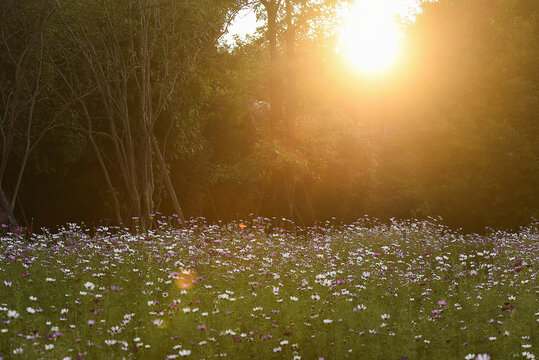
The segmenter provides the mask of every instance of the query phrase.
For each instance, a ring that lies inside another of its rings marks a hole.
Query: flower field
[[[532,224],[516,233],[494,232],[485,236],[461,234],[450,230],[435,220],[428,222],[411,221],[382,224],[366,218],[350,225],[324,225],[293,232],[278,228],[267,231],[269,220],[259,218],[249,221],[210,225],[199,219],[174,228],[167,219],[157,220],[153,230],[134,232],[112,227],[89,229],[73,223],[54,233],[29,234],[24,231],[0,234],[0,359],[215,359],[536,359],[539,316],[538,285],[539,224]]]

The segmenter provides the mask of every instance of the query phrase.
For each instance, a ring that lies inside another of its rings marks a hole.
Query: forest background
[[[288,218],[303,226],[332,217],[347,222],[367,214],[381,219],[441,216],[448,225],[481,232],[485,227],[514,228],[539,216],[539,3],[535,0],[444,0],[422,3],[422,12],[414,19],[401,19],[404,36],[404,54],[395,70],[373,77],[354,71],[338,54],[339,8],[344,1],[292,0],[171,0],[78,0],[4,0],[0,2],[0,198],[11,222],[36,228],[69,222],[112,223],[149,222],[155,213],[176,214],[179,218],[203,216],[212,221],[260,216]],[[246,7],[253,9],[264,24],[254,36],[229,48],[221,41],[235,15]]]

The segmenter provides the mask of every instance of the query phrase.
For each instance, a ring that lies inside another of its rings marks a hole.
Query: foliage
[[[437,213],[453,223],[465,225],[495,223],[507,226],[515,222],[521,222],[538,213],[539,150],[538,146],[539,132],[537,117],[539,106],[538,70],[539,66],[537,15],[539,11],[538,2],[528,1],[460,1],[429,3],[423,13],[411,27],[408,38],[411,54],[409,78],[405,86],[411,90],[411,106],[416,109],[413,114],[407,116],[408,126],[401,150],[408,152],[412,184],[415,194],[426,206],[422,213]],[[508,212],[515,215],[511,218],[507,217]]]
[[[38,224],[57,224],[67,219],[93,221],[114,216],[116,222],[158,212],[227,219],[249,214],[292,217],[305,225],[331,216],[350,221],[367,213],[381,218],[441,216],[453,226],[478,231],[488,225],[513,228],[539,216],[539,121],[537,21],[538,3],[533,0],[445,0],[423,3],[423,12],[404,28],[406,50],[399,69],[371,79],[349,68],[335,51],[338,44],[338,1],[202,1],[186,0],[156,4],[153,0],[11,1],[2,2],[3,49],[21,55],[28,44],[33,45],[24,66],[25,85],[35,83],[38,66],[42,62],[39,98],[26,86],[19,86],[17,105],[8,95],[15,89],[16,65],[4,50],[0,55],[0,76],[3,94],[2,119],[18,113],[8,151],[3,150],[0,183],[8,198],[20,188],[15,214]],[[248,5],[267,23],[255,37],[226,50],[218,43],[235,13]],[[252,105],[257,100],[269,105],[259,119],[254,119]],[[44,42],[28,41],[42,32]],[[141,12],[143,3],[157,6]],[[33,116],[28,134],[29,114]]]

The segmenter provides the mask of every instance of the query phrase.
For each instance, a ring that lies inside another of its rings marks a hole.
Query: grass
[[[458,234],[433,220],[429,222],[410,221],[381,224],[366,218],[350,225],[324,225],[294,233],[278,228],[269,235],[265,233],[269,220],[259,218],[248,222],[209,225],[199,218],[175,229],[167,220],[156,220],[155,229],[134,234],[124,229],[109,227],[88,229],[73,223],[55,233],[29,234],[23,231],[3,232],[0,246],[0,359],[172,359],[177,358],[206,359],[220,358],[245,359],[480,359],[535,359],[539,310],[537,300],[537,256],[539,248],[539,224],[533,224],[515,233],[493,232],[487,236]]]

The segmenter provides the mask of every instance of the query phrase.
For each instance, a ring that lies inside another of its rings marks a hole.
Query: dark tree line
[[[375,80],[361,75],[345,65],[334,52],[338,40],[336,11],[339,1],[282,0],[237,1],[185,0],[162,2],[155,0],[88,0],[77,2],[58,0],[4,0],[0,5],[0,198],[6,222],[31,226],[52,225],[70,221],[150,222],[155,213],[223,219],[260,215],[286,217],[305,225],[334,216],[347,222],[368,213],[381,218],[441,216],[452,225],[480,231],[484,226],[515,227],[539,215],[539,90],[538,2],[531,0],[468,0],[427,2],[415,21],[405,24],[405,54],[398,69]],[[225,49],[219,41],[235,13],[248,6],[266,23],[251,41],[238,43],[233,49]],[[266,104],[261,111],[253,112],[253,103]]]

